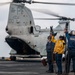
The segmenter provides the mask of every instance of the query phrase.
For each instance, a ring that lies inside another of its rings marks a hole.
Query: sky
[[[7,24],[8,20],[9,10],[10,4],[6,4],[8,5],[0,5],[0,57],[6,57],[11,56],[9,54],[11,49],[5,41],[5,37],[8,35],[5,30],[5,28]],[[28,8],[33,9],[46,9],[58,14],[59,15],[68,17],[75,18],[75,6],[66,6],[52,5],[38,4],[25,4]],[[47,28],[46,27],[48,28],[53,25],[54,29],[58,24],[58,21],[53,21],[49,20],[45,21],[46,20],[42,21],[44,20],[41,21],[35,20],[34,21],[36,25],[40,25],[42,29],[43,28]],[[45,14],[37,12],[32,11],[33,15],[34,18],[38,17],[39,18],[44,18],[42,17],[47,18],[45,17],[49,18],[54,17],[46,14]],[[41,1],[46,2],[44,1],[49,2],[56,2],[71,3],[75,3],[75,0],[33,0],[36,1]],[[70,24],[71,26],[70,25],[71,30],[75,30],[75,22],[70,22]],[[0,3],[7,2],[12,1],[10,0],[1,0],[3,1],[0,0]]]

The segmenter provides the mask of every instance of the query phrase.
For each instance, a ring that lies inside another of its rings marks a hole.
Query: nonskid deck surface
[[[19,61],[0,61],[0,75],[58,75],[55,73],[47,73],[46,72],[48,69],[48,64],[47,66],[43,66],[41,62],[39,61],[40,62],[35,61],[37,62],[33,61],[32,62],[30,61],[21,60]],[[57,69],[55,62],[54,64],[54,69],[56,73]],[[65,64],[63,62],[63,75],[64,75],[64,68]],[[71,72],[67,75],[73,75],[75,74]]]

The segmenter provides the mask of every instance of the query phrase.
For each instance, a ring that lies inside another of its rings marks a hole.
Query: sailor
[[[66,64],[67,62],[66,68],[66,72],[69,73],[70,69],[70,64],[72,58],[73,66],[73,72],[75,72],[75,32],[73,31],[72,30],[69,34],[68,31],[68,29],[65,29],[64,31],[68,41],[68,52],[67,59]]]
[[[64,36],[59,36],[59,38],[56,42],[55,45],[53,54],[54,53],[55,54],[55,58],[58,70],[57,74],[60,75],[62,74],[62,54],[64,54],[64,50],[65,46]]]
[[[53,67],[53,55],[54,45],[55,45],[51,40],[51,36],[48,36],[48,41],[46,45],[47,57],[47,59],[49,67],[48,71],[45,72],[52,73],[54,72]]]

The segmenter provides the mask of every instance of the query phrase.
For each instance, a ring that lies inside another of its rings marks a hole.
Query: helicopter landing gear
[[[16,56],[10,56],[10,60],[12,61],[16,61]]]

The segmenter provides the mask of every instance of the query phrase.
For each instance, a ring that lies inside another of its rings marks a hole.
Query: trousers
[[[72,67],[74,72],[75,72],[75,51],[74,50],[70,50],[70,52],[69,50],[66,58],[66,62],[65,69],[66,73],[69,73],[70,69],[71,59],[72,61],[72,65],[73,63]]]
[[[47,52],[47,59],[49,66],[49,71],[53,72],[53,56],[52,52]]]
[[[62,73],[62,54],[55,54],[55,58],[58,70],[58,73]]]

